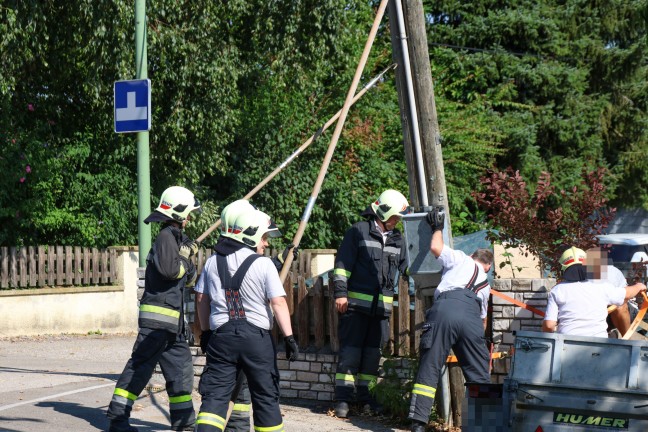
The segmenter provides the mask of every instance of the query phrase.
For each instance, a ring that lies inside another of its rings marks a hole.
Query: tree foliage
[[[151,200],[154,207],[161,192],[171,184],[181,184],[193,189],[211,211],[193,226],[191,234],[196,235],[218,219],[219,208],[247,192],[341,107],[375,11],[368,2],[313,1],[273,2],[233,0],[226,2],[197,1],[193,2],[156,1],[147,9],[148,73],[153,89],[153,128],[150,133]],[[134,135],[116,135],[112,130],[112,82],[134,77],[134,2],[78,0],[72,13],[65,3],[4,1],[1,10],[0,139],[10,145],[3,160],[0,243],[7,245],[55,243],[105,246],[137,242],[136,148]],[[384,185],[375,180],[393,175],[390,183],[404,188],[404,164],[398,136],[398,118],[380,112],[386,105],[395,112],[393,83],[371,91],[380,100],[361,115],[353,110],[349,122],[374,122],[376,128],[392,132],[389,143],[379,142],[376,147],[390,147],[387,166],[371,161],[361,170],[368,187],[335,170],[346,165],[334,163],[314,214],[303,247],[335,247],[342,233],[339,221],[358,213],[361,201],[366,206]],[[294,232],[302,209],[308,199],[327,135],[252,201],[275,217],[288,233]],[[368,65],[367,76],[389,62],[388,35],[384,33]],[[347,199],[343,190],[358,186],[361,199]]]
[[[566,190],[579,182],[581,170],[608,167],[606,195],[618,205],[648,204],[648,191],[640,185],[647,179],[646,52],[646,2],[641,0],[598,2],[588,0],[495,2],[488,0],[465,3],[444,0],[424,3],[449,198],[455,234],[471,232],[484,223],[485,215],[471,194],[487,168],[511,165],[532,182],[539,180],[542,171],[553,172],[552,184]],[[148,75],[153,84],[153,127],[150,133],[151,203],[155,206],[163,189],[177,183],[195,190],[207,210],[189,231],[195,237],[216,221],[225,203],[243,196],[341,108],[375,14],[376,1],[297,0],[286,2],[243,0],[182,2],[161,0],[147,3]],[[60,2],[3,0],[0,4],[0,144],[0,245],[68,244],[96,246],[137,243],[137,150],[134,136],[113,133],[113,82],[135,77],[134,2],[125,0]],[[385,187],[408,191],[397,98],[393,77],[388,75],[352,108],[303,238],[301,247],[336,247],[349,224]],[[274,218],[286,234],[284,244],[292,238],[304,210],[331,137],[332,128],[251,200]],[[388,20],[383,21],[362,78],[364,83],[392,61]]]
[[[430,44],[441,132],[446,136],[461,131],[472,133],[471,142],[499,149],[495,156],[496,166],[512,166],[530,181],[537,181],[544,172],[551,172],[554,185],[566,189],[578,183],[582,169],[608,168],[606,195],[616,204],[629,207],[648,206],[648,192],[642,185],[648,179],[647,160],[639,155],[648,153],[647,94],[648,64],[647,23],[648,3],[640,0],[602,2],[589,0],[497,1],[488,0],[468,2],[443,1],[424,1],[428,22],[428,40]],[[466,195],[484,170],[494,165],[488,163],[478,166],[473,177],[457,170],[456,161],[447,156],[456,150],[453,145],[445,145],[444,152],[452,209],[456,214],[464,209],[479,221],[479,213],[471,199],[456,200],[462,194],[453,189],[459,185]],[[458,118],[467,118],[462,127],[446,118],[456,110]]]
[[[489,232],[489,238],[501,244],[506,248],[522,246],[531,253],[539,258],[540,271],[549,268],[554,275],[559,275],[560,266],[559,257],[567,247],[575,246],[585,250],[598,245],[597,235],[601,234],[614,216],[616,209],[607,207],[603,178],[607,174],[605,169],[582,173],[580,183],[567,190],[561,189],[557,193],[557,187],[551,183],[551,174],[543,171],[531,193],[527,183],[518,171],[509,168],[503,172],[490,171],[480,179],[484,190],[473,193],[478,203],[487,213],[490,224],[499,230]]]

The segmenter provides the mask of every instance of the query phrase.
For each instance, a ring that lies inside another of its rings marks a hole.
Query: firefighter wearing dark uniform
[[[383,323],[391,316],[395,282],[399,272],[405,273],[405,257],[402,251],[402,235],[394,227],[408,210],[408,200],[400,193],[394,190],[387,190],[361,214],[367,219],[356,223],[347,231],[337,252],[333,278],[335,286],[336,307],[340,315],[338,329],[340,348],[335,380],[336,417],[347,417],[350,403],[355,399],[364,410],[378,410],[378,404],[369,392],[369,387],[377,378],[383,338]]]
[[[433,405],[441,369],[452,347],[457,358],[467,382],[490,383],[489,364],[489,356],[484,335],[488,300],[490,293],[487,276],[492,264],[493,256],[492,251],[485,249],[479,249],[470,256],[444,245],[442,233],[445,215],[442,207],[437,207],[426,216],[433,230],[430,249],[432,253],[440,262],[443,268],[441,281],[435,292],[433,305],[427,312],[419,349],[420,357],[418,373],[413,386],[409,416],[413,421],[411,431],[424,432]]]
[[[198,246],[182,232],[192,212],[201,212],[200,204],[189,190],[174,185],[163,192],[159,206],[144,222],[160,222],[162,227],[148,255],[145,276],[145,290],[140,303],[139,330],[132,354],[117,382],[107,413],[110,423],[109,432],[137,432],[136,428],[129,425],[130,412],[135,401],[150,379],[158,362],[165,378],[170,407],[171,430],[189,430],[193,427],[195,416],[192,400],[193,378],[192,356],[184,334],[184,287],[195,283],[196,271],[191,259]]]
[[[286,357],[293,361],[298,351],[297,343],[292,335],[290,316],[285,297],[285,292],[274,265],[270,259],[260,255],[268,245],[268,237],[281,235],[267,215],[260,211],[252,209],[240,214],[234,222],[231,236],[218,242],[214,254],[205,265],[197,291],[201,293],[197,298],[198,313],[202,330],[207,336],[207,363],[201,377],[199,389],[202,397],[202,403],[196,422],[196,432],[224,431],[227,423],[228,406],[243,372],[247,378],[253,407],[254,429],[258,431],[283,431],[283,422],[279,407],[279,376],[276,360],[276,349],[270,332],[273,321],[273,313],[281,330],[285,336]]]

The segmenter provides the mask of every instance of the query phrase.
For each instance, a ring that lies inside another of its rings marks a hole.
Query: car
[[[630,233],[613,233],[615,234],[598,235],[600,245],[608,250],[608,255],[611,260],[613,265],[621,270],[627,278],[629,282],[638,277],[644,282],[646,276],[645,265],[638,264],[642,262],[648,263],[648,234]]]

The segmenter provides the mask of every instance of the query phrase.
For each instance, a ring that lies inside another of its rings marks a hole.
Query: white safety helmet
[[[635,252],[631,258],[630,262],[635,263],[648,262],[648,254],[645,253],[647,252],[640,251],[636,252]]]
[[[184,187],[177,186],[173,186],[168,188],[162,193],[159,206],[154,210],[178,222],[183,222],[191,212],[201,213],[202,209],[200,203],[195,197],[193,193]]]
[[[237,219],[239,215],[245,212],[251,212],[255,210],[254,206],[244,199],[240,199],[229,204],[223,208],[220,216],[221,222],[221,236],[226,237],[231,237],[233,233],[233,228],[235,220]]]
[[[568,249],[564,251],[559,260],[559,262],[561,265],[561,270],[564,271],[569,267],[576,264],[586,265],[586,258],[587,254],[581,249],[572,246]]]
[[[376,201],[371,204],[373,210],[381,221],[384,222],[394,215],[401,217],[408,213],[408,207],[409,205],[407,199],[399,192],[392,189],[388,189],[381,194]]]
[[[282,235],[278,228],[267,214],[259,210],[255,210],[248,212],[246,211],[239,214],[233,225],[233,231],[230,237],[235,240],[255,249],[260,243],[264,235],[268,233],[270,237],[279,237]]]

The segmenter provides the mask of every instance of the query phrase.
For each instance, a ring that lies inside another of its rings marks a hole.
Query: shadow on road
[[[32,430],[40,430],[38,423],[44,423],[40,420],[26,418],[14,417],[6,417],[0,416],[0,424],[3,424],[3,422],[8,421],[33,422],[33,426]],[[4,427],[0,427],[0,432],[22,432],[17,429],[9,429]]]
[[[103,374],[83,373],[79,373],[64,371],[38,370],[40,369],[25,369],[9,367],[0,367],[0,373],[4,373],[39,374],[53,375],[72,376],[86,377],[97,378],[101,378],[110,380],[115,381],[119,378],[120,374]]]
[[[94,408],[86,407],[77,403],[63,402],[40,402],[35,406],[46,408],[51,408],[60,413],[64,414],[87,421],[92,428],[103,431],[108,430],[109,425],[109,421],[106,416],[106,411],[105,407],[101,408]],[[162,425],[158,423],[148,422],[133,418],[130,423],[142,432],[162,430],[168,429],[168,425]]]

